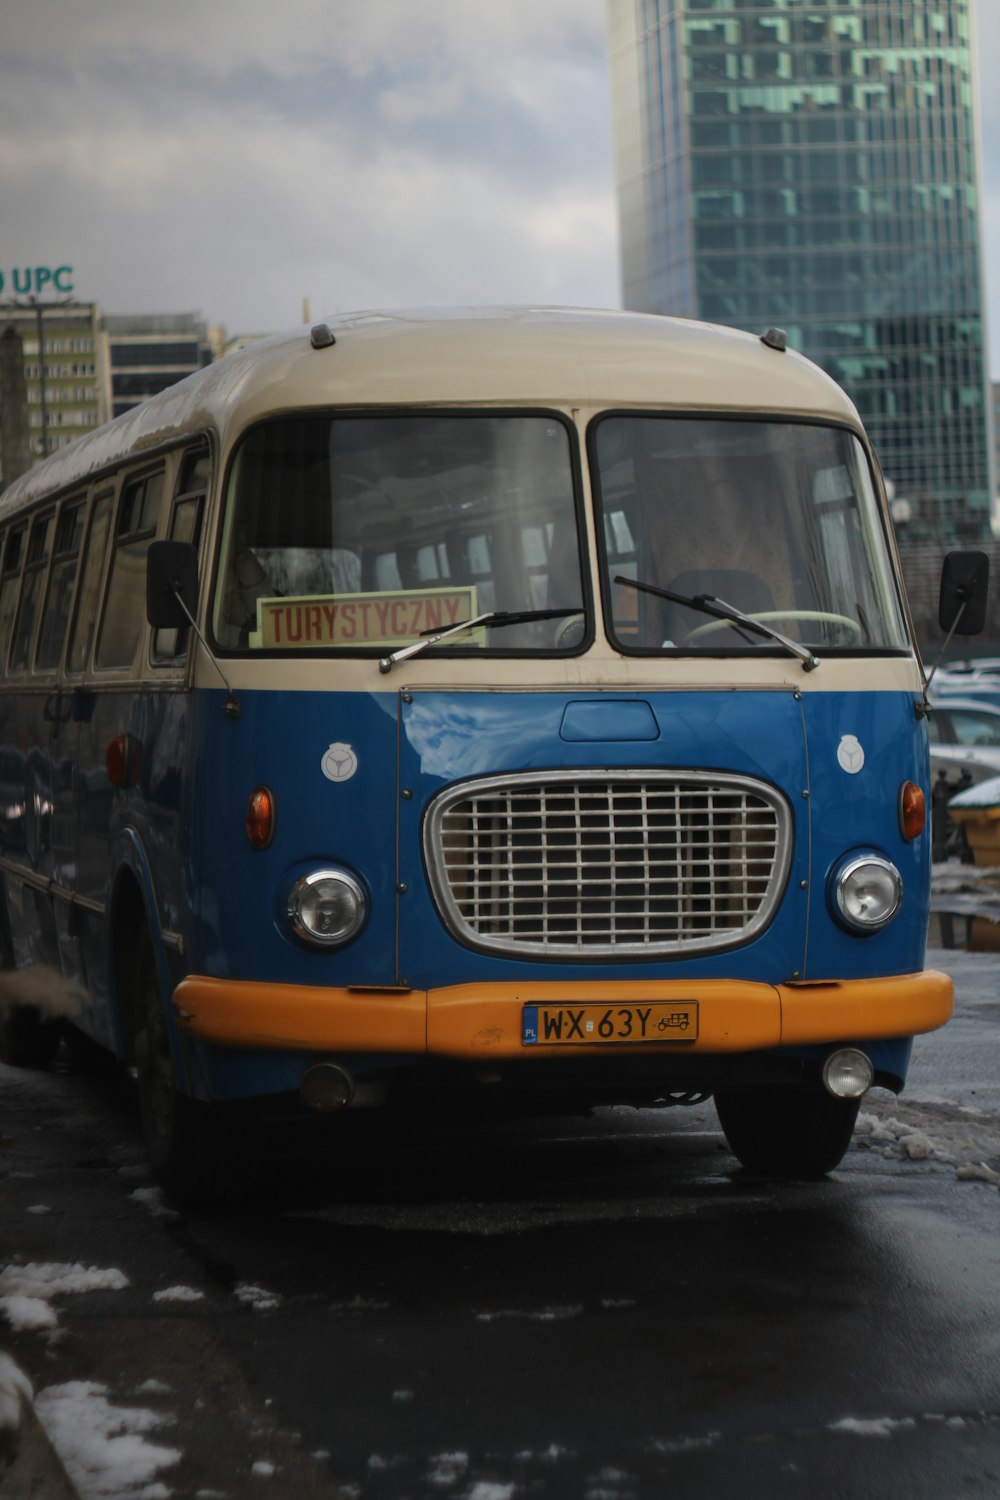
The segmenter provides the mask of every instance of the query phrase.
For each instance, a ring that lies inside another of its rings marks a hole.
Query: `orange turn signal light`
[[[276,817],[276,812],[273,794],[268,787],[261,785],[254,790],[248,800],[246,816],[246,828],[248,840],[255,849],[263,850],[269,846],[274,836]]]
[[[899,801],[899,823],[902,836],[906,841],[913,841],[923,832],[926,822],[926,803],[923,789],[911,781],[906,781],[900,786]]]
[[[138,785],[141,776],[142,756],[142,743],[127,733],[113,738],[106,747],[105,764],[105,772],[108,779],[113,785],[125,789]]]

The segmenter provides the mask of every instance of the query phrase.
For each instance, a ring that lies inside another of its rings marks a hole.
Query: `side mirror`
[[[156,629],[184,628],[190,624],[189,616],[195,615],[198,594],[197,551],[193,544],[171,541],[159,541],[150,544],[146,557],[146,612],[148,623]],[[186,606],[189,614],[185,613],[180,601]]]
[[[939,605],[939,625],[944,634],[973,635],[981,633],[985,627],[988,597],[989,561],[987,554],[977,551],[955,551],[947,554],[943,563]]]

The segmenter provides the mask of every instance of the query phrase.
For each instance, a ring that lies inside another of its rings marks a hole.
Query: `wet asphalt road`
[[[75,1379],[99,1382],[119,1408],[150,1410],[164,1419],[151,1438],[184,1454],[155,1476],[173,1495],[423,1497],[498,1500],[527,1496],[614,1500],[651,1496],[997,1497],[1000,1493],[1000,1192],[991,1183],[958,1181],[953,1166],[886,1155],[862,1138],[827,1182],[774,1186],[740,1173],[719,1135],[711,1106],[661,1113],[605,1112],[589,1121],[503,1122],[408,1121],[404,1146],[363,1140],[341,1155],[318,1142],[261,1140],[259,1150],[293,1147],[293,1162],[256,1169],[238,1202],[217,1213],[175,1214],[143,1178],[134,1111],[118,1084],[68,1071],[44,1078],[0,1070],[0,1134],[3,1138],[0,1262],[61,1262],[122,1270],[129,1286],[56,1299],[57,1332],[0,1332],[39,1393]],[[155,1298],[178,1285],[203,1294],[197,1302]]]

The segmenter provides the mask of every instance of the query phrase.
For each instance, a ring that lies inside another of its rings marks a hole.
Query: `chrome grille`
[[[552,956],[642,955],[724,948],[749,940],[768,923],[783,888],[790,857],[790,816],[786,802],[774,789],[745,777],[604,770],[584,773],[547,772],[464,783],[445,792],[430,806],[425,828],[425,855],[438,908],[453,935],[473,947],[510,954]]]

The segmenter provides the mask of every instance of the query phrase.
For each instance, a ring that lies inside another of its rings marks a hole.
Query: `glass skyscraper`
[[[897,499],[905,539],[965,544],[989,536],[992,485],[989,393],[984,352],[970,0],[609,0],[609,43],[615,124],[624,303],[629,309],[681,315],[762,331],[771,324],[786,328],[790,344],[824,367],[847,390],[863,415]]]

